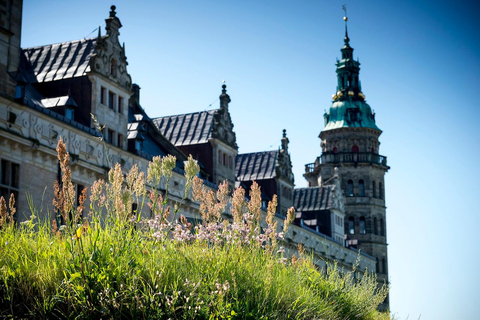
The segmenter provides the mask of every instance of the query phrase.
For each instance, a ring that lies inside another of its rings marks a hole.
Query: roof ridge
[[[211,113],[209,112],[220,110],[220,108],[216,108],[218,109],[213,109],[200,111],[187,113],[183,113],[171,115],[168,115],[151,118],[153,120],[155,120],[165,118],[169,118],[177,116],[184,116],[196,114],[207,113]]]
[[[36,46],[24,48],[21,48],[22,51],[32,49],[38,49],[50,46],[61,44],[74,43],[74,42],[89,41],[96,40],[97,38],[98,37],[93,37],[91,38],[86,38],[69,41],[59,42],[48,44]]]
[[[253,152],[245,153],[241,153],[237,154],[237,156],[241,156],[246,155],[254,154],[271,153],[273,152],[278,153],[278,150],[269,150],[265,151],[261,151]]]

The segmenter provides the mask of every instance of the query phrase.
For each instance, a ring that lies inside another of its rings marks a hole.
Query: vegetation
[[[386,296],[387,288],[378,289],[375,278],[366,274],[359,282],[354,281],[353,271],[342,276],[333,265],[327,273],[318,271],[301,250],[298,256],[286,258],[279,245],[293,218],[293,209],[289,210],[283,232],[278,232],[273,218],[276,208],[276,198],[269,205],[264,228],[260,227],[261,213],[260,189],[255,183],[250,192],[250,201],[246,203],[244,189],[238,189],[229,197],[227,184],[222,184],[216,193],[205,188],[197,177],[198,165],[191,158],[186,164],[186,196],[193,185],[192,197],[200,203],[201,223],[194,227],[182,216],[178,217],[178,207],[170,210],[168,194],[159,191],[161,185],[167,188],[176,162],[173,157],[153,158],[146,177],[134,165],[125,178],[118,164],[109,172],[109,182],[96,181],[91,188],[88,211],[85,207],[87,192],[83,192],[77,204],[68,164],[69,156],[61,139],[57,148],[62,171],[62,181],[56,183],[54,205],[59,215],[52,223],[39,221],[32,206],[32,218],[18,227],[13,224],[14,198],[10,198],[8,209],[5,199],[0,198],[0,316],[8,318],[79,318],[226,319],[387,319],[388,315],[377,312],[376,308]],[[145,202],[154,214],[150,220],[131,215],[132,203],[138,203],[138,213],[142,211]],[[223,220],[222,215],[228,205],[233,221]]]

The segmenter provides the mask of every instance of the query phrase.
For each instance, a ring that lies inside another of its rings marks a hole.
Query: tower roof
[[[348,19],[345,15],[344,19],[345,23],[345,31],[344,46],[341,48],[342,58],[336,62],[337,84],[337,91],[332,95],[333,101],[329,111],[325,113],[324,117],[325,123],[325,127],[323,131],[341,128],[355,127],[356,128],[368,128],[380,131],[375,122],[375,115],[365,100],[365,96],[361,90],[361,83],[359,78],[360,62],[353,59],[353,49],[350,45],[350,39],[348,36],[347,23]]]

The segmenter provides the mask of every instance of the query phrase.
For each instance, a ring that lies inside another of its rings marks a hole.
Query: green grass
[[[132,221],[123,211],[132,201],[146,198],[147,192],[138,186],[144,177],[133,169],[125,182],[114,180],[124,178],[119,168],[114,168],[110,175],[110,184],[106,184],[101,191],[94,191],[88,219],[80,219],[76,208],[68,208],[68,197],[60,195],[59,216],[63,217],[66,224],[59,229],[34,217],[19,227],[10,224],[5,205],[0,207],[0,318],[122,319],[368,319],[388,319],[390,315],[377,312],[376,308],[386,296],[387,288],[378,290],[375,278],[366,274],[359,282],[353,281],[354,270],[343,275],[332,265],[327,273],[318,271],[309,258],[302,254],[286,260],[277,250],[276,226],[271,218],[276,206],[270,205],[267,217],[268,229],[260,229],[258,220],[246,210],[254,211],[255,195],[249,204],[244,203],[241,192],[228,199],[235,207],[234,216],[236,223],[224,221],[216,213],[223,208],[221,192],[226,192],[222,185],[216,197],[207,196],[208,190],[202,188],[201,183],[193,178],[197,169],[188,170],[187,177],[204,201],[203,226],[182,238],[175,228],[189,229],[185,221],[167,222],[167,197],[159,200],[155,191],[149,198],[153,203],[154,219],[149,222],[138,217]],[[144,183],[156,181],[152,190],[156,190],[160,179],[147,178]],[[157,171],[165,175],[157,161]],[[105,201],[99,200],[102,194],[107,196]],[[68,181],[63,181],[67,193]],[[135,189],[133,181],[138,182]]]

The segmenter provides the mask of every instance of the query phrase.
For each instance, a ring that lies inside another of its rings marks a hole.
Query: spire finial
[[[116,11],[115,13],[116,7],[117,6],[113,5],[111,6],[110,17],[112,17],[112,18],[116,16]]]
[[[223,80],[222,83],[222,93],[219,98],[220,100],[220,107],[226,109],[228,109],[228,105],[231,101],[230,97],[229,96],[226,92],[226,87],[225,80]]]
[[[345,13],[345,17],[344,15],[343,19],[345,22],[345,44],[348,45],[349,41],[347,25],[348,18],[347,13],[347,9],[346,4],[341,6]]]
[[[286,129],[283,129],[283,138],[286,138]]]

